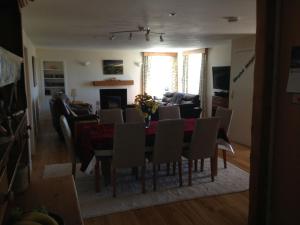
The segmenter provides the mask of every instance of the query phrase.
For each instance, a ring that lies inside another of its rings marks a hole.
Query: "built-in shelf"
[[[65,92],[64,67],[63,62],[59,61],[44,61],[43,64],[44,81],[45,89],[45,95],[52,95],[56,93],[57,92]]]
[[[94,81],[92,82],[94,86],[121,86],[134,85],[134,81],[132,80],[103,80],[99,81]]]

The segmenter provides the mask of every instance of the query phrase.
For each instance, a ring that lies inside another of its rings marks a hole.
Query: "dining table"
[[[86,170],[94,156],[96,150],[98,156],[101,155],[101,151],[106,154],[108,149],[111,153],[113,148],[114,128],[115,128],[114,124],[103,124],[95,122],[93,123],[79,123],[75,125],[75,132],[76,136],[75,141],[75,150],[81,164],[81,170],[84,171]],[[159,121],[151,121],[150,126],[145,129],[145,133],[146,137],[145,146],[154,146],[155,136],[156,132]],[[197,119],[195,118],[191,118],[189,119],[184,119],[184,138],[183,142],[188,143],[191,141],[193,132]],[[222,138],[229,143],[229,139],[223,129],[219,129],[218,138]],[[217,159],[218,155],[217,152],[217,147],[216,145],[215,164],[214,175],[217,175]]]

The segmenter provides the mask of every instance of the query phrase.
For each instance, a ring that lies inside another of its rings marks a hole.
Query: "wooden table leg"
[[[97,193],[100,192],[100,173],[99,168],[100,170],[99,165],[99,161],[100,160],[96,159],[96,162],[94,170],[96,171],[94,171],[95,173],[95,189]]]

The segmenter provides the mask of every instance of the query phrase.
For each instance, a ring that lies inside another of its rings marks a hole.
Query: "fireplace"
[[[105,109],[120,108],[125,109],[127,104],[127,89],[100,89],[100,103],[101,109]]]

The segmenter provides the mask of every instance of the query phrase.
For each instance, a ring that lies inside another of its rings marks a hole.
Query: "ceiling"
[[[36,46],[41,47],[75,48],[128,49],[179,49],[183,48],[190,49],[202,47],[209,47],[223,41],[247,34],[254,34],[256,29],[256,0],[90,0],[86,1],[80,0],[36,0],[28,6],[22,9],[23,26],[27,34]],[[133,34],[133,40],[128,40],[128,34],[119,34],[115,40],[109,40],[109,32],[136,29],[139,25],[151,28],[152,31],[166,33],[164,37],[164,42],[159,42],[159,36],[151,35],[151,40],[146,43],[145,36],[141,33]],[[236,16],[240,18],[238,22],[230,23],[221,18],[227,16]],[[176,12],[176,16],[170,17],[169,12]]]

